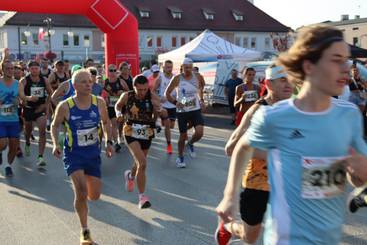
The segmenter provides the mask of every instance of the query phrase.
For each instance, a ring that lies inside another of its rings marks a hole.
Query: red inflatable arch
[[[127,61],[132,65],[132,74],[137,74],[139,66],[138,28],[138,23],[134,15],[130,12],[121,4],[119,0],[64,0],[60,1],[48,0],[0,0],[0,9],[7,11],[27,12],[34,13],[67,14],[77,14],[86,16],[99,28],[105,33],[105,45],[106,64],[118,64],[123,61]]]

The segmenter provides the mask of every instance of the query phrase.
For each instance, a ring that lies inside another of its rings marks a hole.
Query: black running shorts
[[[257,225],[262,223],[263,218],[266,211],[268,201],[269,197],[269,192],[260,190],[251,189],[245,188],[240,195],[240,209],[241,219],[247,224],[253,226]]]

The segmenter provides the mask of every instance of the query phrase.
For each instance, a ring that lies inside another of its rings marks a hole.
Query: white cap
[[[193,64],[193,60],[189,58],[185,58],[183,61],[183,65],[186,65]]]
[[[159,66],[155,64],[155,66],[154,64],[151,68],[151,70],[153,73],[158,72],[160,71]]]
[[[276,67],[268,67],[265,71],[265,79],[268,80],[273,80],[284,77],[287,77],[287,75],[283,68],[284,67],[278,66],[274,66]]]

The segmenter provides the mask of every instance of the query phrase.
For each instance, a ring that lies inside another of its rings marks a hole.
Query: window
[[[265,49],[270,49],[270,44],[271,42],[269,37],[266,37],[265,40]]]
[[[244,17],[243,19],[243,14],[237,11],[232,11],[233,16],[236,21],[243,21]]]
[[[139,13],[140,13],[140,17],[143,18],[149,18],[150,16],[150,11],[146,10],[140,10]]]
[[[177,37],[172,37],[172,47],[177,47]]]
[[[23,31],[21,34],[21,44],[24,45],[28,45],[28,41],[27,37]]]
[[[235,37],[235,45],[240,46],[241,44],[241,37]]]
[[[156,43],[157,47],[162,47],[162,37],[157,37],[156,39]]]
[[[243,43],[242,47],[244,48],[248,48],[248,38],[246,37],[243,38]]]
[[[254,49],[256,48],[256,37],[252,37],[254,38],[251,38],[251,48]]]
[[[180,12],[171,12],[173,19],[181,19],[182,17],[182,13]]]
[[[353,45],[356,46],[359,44],[358,39],[358,37],[353,37]]]
[[[353,30],[359,30],[359,27],[355,27],[353,28],[351,29]]]
[[[106,35],[102,34],[101,39],[101,47],[103,47],[104,49],[105,45],[105,36]]]
[[[186,37],[181,37],[181,46],[185,45],[186,43]]]
[[[34,46],[35,45],[39,45],[39,43],[38,34],[36,33],[32,33],[32,38]]]
[[[63,46],[69,46],[69,38],[68,34],[63,34]]]
[[[215,12],[208,9],[203,9],[203,13],[206,20],[214,20],[214,16]]]
[[[146,39],[147,47],[153,47],[153,38],[150,36],[149,35]]]
[[[73,42],[74,46],[79,46],[80,45],[79,40],[79,35],[74,35],[73,38]]]
[[[84,38],[84,47],[90,47],[90,39],[89,35],[85,35]]]

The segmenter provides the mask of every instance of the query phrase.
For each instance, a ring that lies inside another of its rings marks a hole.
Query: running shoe
[[[367,188],[361,190],[359,189],[357,189],[351,193],[349,198],[348,199],[348,207],[350,212],[353,213],[357,212],[358,209],[363,207],[367,207]]]
[[[81,231],[80,238],[80,244],[83,245],[93,245],[95,244],[91,237],[91,234],[89,229],[85,229],[87,230]]]
[[[37,166],[41,168],[46,166],[46,163],[43,157],[38,157],[38,159]]]
[[[184,157],[178,157],[176,160],[176,167],[179,168],[186,168],[186,165],[184,161]]]
[[[124,174],[125,180],[125,187],[126,191],[131,192],[133,192],[134,188],[134,180],[135,179],[131,178],[131,172],[130,170],[126,170]]]
[[[8,177],[13,177],[13,173],[12,168],[8,166],[8,167],[5,168],[5,176]]]
[[[32,133],[30,137],[32,141],[35,141],[35,138],[33,134]]]
[[[25,150],[24,148],[25,152],[25,156],[28,156],[26,157],[30,156],[31,152],[30,154],[30,145],[25,144]]]
[[[215,232],[214,239],[215,237],[216,244],[221,245],[227,245],[231,239],[232,234],[228,231],[226,229],[222,220],[218,225],[218,226]]]
[[[172,144],[168,144],[166,149],[167,153],[168,154],[172,154],[173,150],[172,148]]]
[[[22,158],[23,157],[23,153],[20,147],[18,146],[17,150],[17,154],[16,155],[18,158]]]
[[[115,146],[115,152],[118,153],[121,149],[122,148],[119,143],[116,143]]]
[[[187,147],[189,151],[190,156],[193,158],[195,158],[196,157],[196,153],[194,149],[194,145],[189,143],[188,142]]]
[[[145,209],[151,207],[151,204],[148,197],[144,195],[143,194],[140,198],[139,196],[139,208],[141,209]]]

